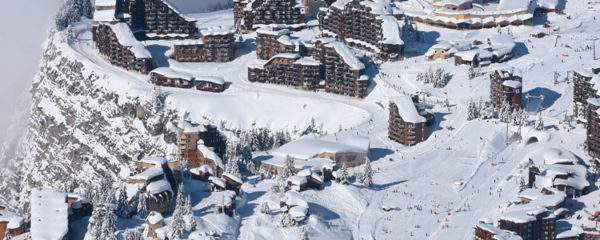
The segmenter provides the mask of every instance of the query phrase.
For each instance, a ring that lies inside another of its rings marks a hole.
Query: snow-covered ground
[[[189,89],[161,88],[167,95],[167,106],[183,113],[188,112],[191,120],[199,122],[208,120],[216,124],[222,122],[227,128],[244,129],[262,127],[292,131],[306,129],[312,120],[326,132],[340,136],[366,135],[370,137],[372,166],[376,170],[373,187],[367,188],[360,184],[342,185],[334,182],[328,183],[320,190],[308,190],[301,193],[308,201],[310,218],[296,227],[278,228],[275,213],[263,215],[258,208],[268,197],[273,180],[250,180],[242,186],[245,193],[238,206],[236,217],[216,216],[211,210],[211,193],[193,191],[195,184],[188,183],[200,228],[222,232],[228,238],[251,239],[297,239],[303,226],[308,228],[310,239],[471,239],[475,222],[484,217],[494,219],[506,210],[507,203],[517,198],[519,178],[527,175],[524,166],[533,150],[545,146],[561,146],[573,152],[585,162],[591,160],[582,147],[586,131],[580,124],[569,130],[559,121],[572,112],[572,85],[566,79],[569,70],[600,65],[600,61],[593,61],[589,39],[600,34],[600,17],[594,17],[600,9],[600,4],[589,10],[587,1],[567,1],[565,15],[550,14],[535,18],[533,26],[509,27],[516,41],[515,57],[506,64],[523,70],[523,93],[532,97],[525,101],[530,121],[536,120],[540,109],[547,131],[539,132],[528,127],[522,129],[523,141],[506,144],[507,126],[494,120],[467,120],[467,102],[489,99],[489,78],[485,75],[468,81],[466,66],[454,66],[453,59],[429,61],[421,55],[437,41],[472,39],[498,32],[494,29],[458,31],[418,24],[419,30],[424,32],[426,43],[409,43],[406,47],[407,60],[384,63],[377,69],[370,67],[369,73],[372,78],[369,97],[361,100],[317,92],[309,92],[281,86],[247,82],[247,66],[257,62],[253,34],[243,35],[243,42],[236,44],[236,59],[228,63],[174,63],[166,60],[168,42],[145,42],[158,64],[196,71],[224,78],[228,85],[224,93],[207,93]],[[387,139],[388,99],[404,93],[414,94],[428,92],[432,101],[449,101],[448,107],[438,104],[430,110],[436,115],[436,124],[428,129],[428,140],[413,147],[406,147]],[[93,49],[88,24],[84,23],[75,28],[79,31],[78,39],[62,50],[83,62],[87,70],[109,76],[101,82],[106,88],[127,96],[150,98],[152,88],[147,76],[125,71],[112,66]],[[443,68],[453,76],[445,88],[437,88],[415,81],[416,76],[429,68]],[[232,9],[214,13],[194,14],[200,25],[230,24]],[[549,32],[539,24],[548,21],[561,29],[541,39],[529,38],[529,32],[538,29]],[[573,202],[581,201],[588,206],[597,200],[597,191]],[[296,35],[305,38],[316,35],[318,31],[306,30]],[[525,144],[532,135],[539,139],[539,143]],[[54,108],[51,104],[42,104],[44,111],[52,112]],[[559,83],[554,83],[554,71],[560,74]],[[490,67],[483,67],[483,72],[489,72]],[[510,132],[518,131],[513,127],[508,127]],[[536,97],[544,94],[543,102]],[[394,208],[386,212],[382,208]],[[360,172],[361,168],[350,170]]]

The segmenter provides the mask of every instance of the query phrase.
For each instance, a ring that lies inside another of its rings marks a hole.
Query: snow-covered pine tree
[[[541,112],[540,113],[538,119],[535,124],[535,129],[539,131],[543,131],[544,129],[544,125],[542,117]]]
[[[519,192],[521,192],[525,190],[526,188],[526,184],[524,178],[521,176],[519,179]]]
[[[185,231],[185,224],[183,212],[183,207],[184,203],[183,196],[180,192],[184,192],[180,189],[178,192],[175,209],[173,213],[173,219],[171,223],[169,225],[167,229],[167,234],[169,237],[169,239],[174,239],[172,240],[178,239],[182,237]]]
[[[416,77],[416,81],[424,81],[424,74],[422,73],[417,73]]]
[[[117,201],[117,205],[116,212],[117,216],[121,218],[125,218],[129,217],[129,205],[125,185],[121,185],[119,192],[119,198]]]
[[[470,101],[468,104],[467,111],[468,109],[467,116],[467,120],[472,120],[478,118],[477,108],[474,102]]]
[[[146,194],[140,191],[138,191],[138,199],[137,214],[140,219],[145,220],[148,215],[150,212],[150,204],[149,200],[146,195]]]
[[[127,229],[124,234],[123,236],[123,240],[144,240],[143,234],[137,229]]]
[[[261,203],[260,208],[260,212],[264,214],[270,214],[270,209],[267,202],[265,201]]]
[[[161,87],[155,86],[154,85],[152,92],[152,98],[153,110],[155,114],[161,113],[164,107],[164,94],[160,88]]]
[[[373,185],[373,171],[371,165],[370,159],[367,158],[365,165],[363,177],[363,183],[367,186],[369,187]]]
[[[475,78],[475,71],[473,67],[471,66],[470,65],[468,71],[467,75],[469,80],[471,80]]]
[[[340,183],[344,184],[348,184],[349,182],[348,180],[349,176],[347,167],[345,162],[344,162],[340,171]]]
[[[510,121],[511,108],[506,99],[505,99],[500,107],[499,118],[500,121],[505,123]]]
[[[191,196],[187,196],[185,201],[185,205],[183,209],[183,214],[186,218],[187,219],[186,224],[186,231],[192,231],[196,228],[197,224],[192,207],[191,202]]]
[[[300,240],[309,240],[308,233],[308,231],[306,227],[303,227],[300,235]]]
[[[277,193],[281,192],[285,192],[285,187],[286,185],[285,180],[288,178],[284,179],[281,175],[282,174],[279,174],[275,176],[275,183],[272,185],[271,190],[272,192]]]
[[[286,156],[286,159],[281,176],[284,180],[291,176],[293,176],[295,172],[295,165],[294,160],[290,155]]]
[[[102,221],[104,217],[104,207],[100,204],[95,204],[89,221],[87,229],[88,229],[87,235],[89,235],[90,236],[92,240],[100,240]]]
[[[291,216],[288,212],[285,212],[281,214],[279,218],[279,222],[278,223],[279,227],[285,228],[293,226],[295,222],[294,221]]]
[[[102,225],[100,233],[101,238],[99,239],[108,240],[117,240],[116,234],[114,233],[118,230],[117,227],[117,218],[112,208],[108,206],[105,206],[105,214],[102,221]]]

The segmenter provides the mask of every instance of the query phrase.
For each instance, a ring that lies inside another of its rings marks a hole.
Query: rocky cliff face
[[[101,173],[123,178],[129,174],[123,167],[128,165],[132,156],[137,153],[168,155],[174,153],[168,149],[174,148],[175,134],[173,122],[175,113],[155,110],[154,102],[125,96],[109,91],[96,82],[109,77],[86,69],[85,63],[77,60],[64,53],[61,47],[66,45],[60,33],[53,33],[50,38],[43,54],[39,72],[34,81],[32,89],[33,98],[27,132],[20,144],[17,156],[13,159],[7,159],[8,164],[0,174],[0,204],[16,207],[23,211],[27,209],[28,194],[31,188],[38,186],[45,186],[61,188],[73,182],[85,186],[93,183]]]

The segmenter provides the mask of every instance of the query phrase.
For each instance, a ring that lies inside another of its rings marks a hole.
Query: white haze
[[[29,107],[30,97],[29,90],[34,76],[38,69],[39,62],[42,52],[42,44],[46,37],[48,27],[52,22],[52,17],[62,3],[62,0],[18,0],[16,1],[2,1],[2,7],[0,7],[0,122],[0,160],[2,160],[3,146],[6,155],[10,156],[16,146],[15,142],[25,129]]]

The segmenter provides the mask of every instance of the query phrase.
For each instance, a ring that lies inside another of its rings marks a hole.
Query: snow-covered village
[[[306,240],[355,239],[359,240],[462,239],[487,240],[600,240],[600,48],[600,0],[61,0],[50,21],[35,74],[28,87],[29,102],[22,119],[13,118],[14,124],[26,126],[21,133],[9,126],[6,134],[17,142],[0,146],[0,239],[67,240],[175,240],[179,239]]]

